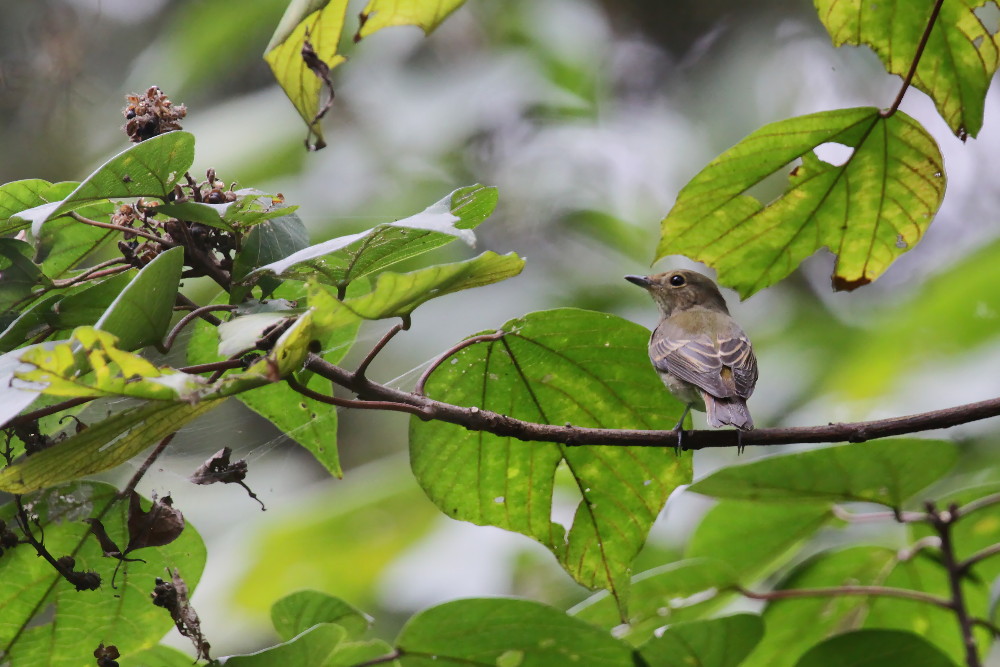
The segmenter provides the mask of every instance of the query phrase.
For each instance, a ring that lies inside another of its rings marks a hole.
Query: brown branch
[[[156,235],[143,230],[110,223],[106,223],[90,219],[83,216],[76,212],[71,212],[70,215],[79,222],[93,226],[120,231],[149,239],[158,243],[165,248],[171,248],[178,244],[174,243]]]
[[[806,589],[791,589],[757,593],[737,586],[732,589],[749,598],[759,600],[769,600],[820,597],[859,596],[872,597],[893,597],[913,600],[927,603],[951,611],[955,610],[951,602],[947,599],[914,590],[880,586],[852,585]]]
[[[304,367],[355,393],[374,408],[374,401],[381,401],[397,407],[386,408],[413,412],[425,420],[436,420],[456,424],[473,431],[482,431],[526,441],[554,442],[571,446],[590,445],[614,445],[672,447],[677,444],[678,432],[670,430],[636,430],[595,428],[527,422],[478,407],[461,407],[379,384],[326,361],[314,354],[310,354]],[[694,450],[718,447],[778,445],[809,443],[861,442],[892,436],[945,428],[1000,415],[1000,397],[988,400],[914,415],[864,422],[831,424],[819,426],[768,428],[745,432],[730,430],[701,430],[683,431],[683,450]],[[397,406],[409,406],[410,410]]]
[[[957,564],[959,571],[964,574],[975,565],[981,561],[993,556],[1000,554],[1000,543],[984,548]]]
[[[124,258],[119,257],[90,267],[77,276],[62,280],[54,280],[52,285],[56,288],[66,288],[88,280],[113,275],[130,270],[133,268]],[[124,266],[114,266],[124,264]]]
[[[176,296],[176,302],[178,306],[189,310],[196,310],[200,308],[200,306],[180,292],[178,292]],[[222,324],[222,321],[209,313],[203,313],[201,316],[205,321],[214,326],[218,326]]]
[[[964,598],[965,594],[962,587],[964,572],[962,565],[958,560],[953,541],[952,528],[958,517],[958,504],[951,504],[947,509],[938,510],[933,502],[927,502],[925,506],[930,518],[930,524],[940,539],[941,563],[947,572],[951,597],[950,606],[956,617],[965,650],[967,667],[980,667],[981,663],[973,630],[973,620],[970,615]]]
[[[401,322],[396,324],[390,329],[386,333],[369,352],[356,368],[355,373],[359,376],[364,376],[367,369],[377,355],[393,337],[401,331],[409,329],[410,325],[410,320],[409,316],[403,316]]]
[[[890,108],[879,113],[883,118],[887,118],[893,115],[898,109],[906,92],[911,84],[912,80],[915,75],[920,60],[924,51],[937,18],[943,4],[944,0],[937,0],[932,9],[928,22],[917,46],[910,68],[905,77],[902,85],[895,99]]]
[[[218,305],[207,305],[193,310],[180,319],[167,336],[161,348],[161,352],[169,351],[182,329],[194,320],[209,312],[218,311],[231,311],[235,310],[239,307],[234,305],[216,304]]]
[[[446,360],[463,349],[475,343],[493,341],[498,340],[508,333],[500,330],[499,330],[491,334],[483,334],[471,337],[461,341],[435,359],[427,369],[422,373],[417,382],[414,390],[414,394],[421,396],[425,395],[425,384],[430,375]]]
[[[395,402],[358,400],[345,399],[320,393],[310,389],[297,381],[292,375],[284,379],[293,390],[316,401],[340,407],[394,411],[404,412],[423,417],[423,413],[419,408]]]

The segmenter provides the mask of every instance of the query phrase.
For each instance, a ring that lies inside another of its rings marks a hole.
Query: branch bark
[[[554,442],[571,446],[594,445],[612,445],[676,447],[680,439],[684,450],[727,447],[846,442],[858,443],[886,437],[946,428],[1000,415],[1000,398],[912,415],[872,421],[800,427],[768,428],[745,432],[730,430],[696,430],[686,431],[610,429],[533,423],[524,421],[481,408],[457,406],[383,385],[328,362],[311,353],[306,362],[306,368],[355,393],[364,401],[383,401],[420,410],[394,409],[413,412],[422,419],[452,423],[473,431],[482,431],[526,441]]]

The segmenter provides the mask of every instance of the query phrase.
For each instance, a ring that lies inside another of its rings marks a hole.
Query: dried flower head
[[[166,132],[182,129],[178,121],[186,116],[187,110],[185,105],[174,105],[157,86],[152,86],[142,95],[131,94],[126,96],[127,104],[123,111],[126,121],[123,128],[131,141],[137,143]]]

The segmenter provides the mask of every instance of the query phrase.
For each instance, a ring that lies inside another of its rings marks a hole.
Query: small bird
[[[651,336],[648,349],[651,361],[667,388],[687,406],[674,430],[679,430],[691,408],[707,412],[707,423],[714,428],[729,424],[741,430],[751,430],[754,426],[746,402],[752,393],[758,378],[757,362],[748,337],[730,315],[724,299],[715,283],[705,276],[690,270],[674,270],[650,276],[627,275],[625,279],[648,290],[661,312],[661,319]]]

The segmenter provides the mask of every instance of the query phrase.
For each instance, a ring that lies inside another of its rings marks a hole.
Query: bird
[[[751,396],[758,378],[758,366],[749,338],[730,315],[724,299],[717,286],[711,279],[697,272],[688,270],[674,270],[649,276],[627,275],[625,279],[646,289],[660,309],[661,319],[651,335],[648,348],[650,360],[666,386],[686,407],[674,430],[680,432],[684,419],[691,409],[706,412],[708,424],[716,428],[729,424],[742,431],[752,430],[754,426],[746,401]]]

